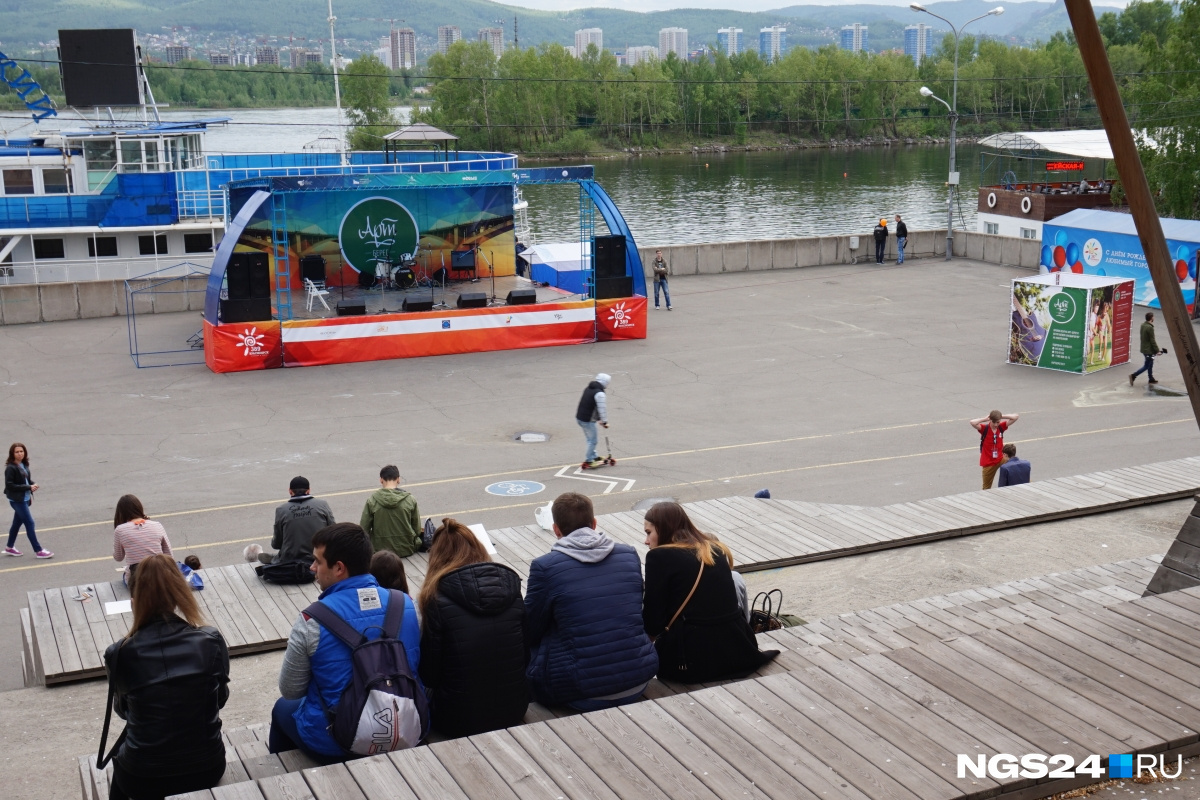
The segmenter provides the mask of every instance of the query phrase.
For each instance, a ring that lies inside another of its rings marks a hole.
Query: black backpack
[[[315,580],[315,575],[310,568],[311,561],[291,560],[256,566],[255,570],[257,575],[265,581],[282,585],[294,585],[310,583]]]
[[[428,701],[408,662],[404,644],[397,638],[404,616],[406,596],[398,591],[379,589],[390,593],[380,639],[369,640],[327,606],[318,601],[309,606],[304,612],[351,649],[352,675],[336,707],[330,709],[321,702],[334,741],[347,753],[368,756],[417,746],[427,735],[430,723]]]

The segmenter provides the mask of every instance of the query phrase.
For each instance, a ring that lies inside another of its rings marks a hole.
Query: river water
[[[891,220],[899,212],[912,229],[945,227],[949,147],[944,145],[900,145],[890,147],[840,148],[583,159],[594,164],[596,177],[623,212],[636,240],[643,245],[676,244],[869,232],[881,216]],[[335,108],[165,112],[164,116],[175,119],[215,116],[231,117],[229,124],[210,130],[206,146],[213,152],[274,152],[299,150],[316,142],[328,148],[339,130]],[[578,190],[573,186],[526,186],[531,226],[536,242],[578,240]],[[975,200],[980,166],[977,146],[959,145],[957,155],[963,193],[955,210],[956,224],[975,229]],[[411,109],[403,107],[397,116],[406,123]]]

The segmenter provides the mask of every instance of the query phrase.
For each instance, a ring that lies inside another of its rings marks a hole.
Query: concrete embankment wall
[[[686,275],[760,271],[845,264],[874,262],[874,243],[870,232],[859,235],[859,249],[850,250],[850,235],[650,247],[639,248],[648,277],[655,249],[662,249],[672,275]],[[126,309],[125,281],[93,281],[0,286],[0,323],[5,325],[125,315]],[[1040,241],[995,236],[976,232],[955,231],[954,256],[1020,267],[1035,272],[1039,263]],[[193,275],[160,287],[155,291],[134,295],[138,313],[159,313],[203,310],[205,278]],[[945,230],[910,231],[905,257],[912,259],[945,256]],[[887,259],[895,258],[895,238],[888,237]]]

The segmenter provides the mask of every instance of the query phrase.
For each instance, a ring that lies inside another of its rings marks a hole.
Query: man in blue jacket
[[[279,678],[280,697],[273,708],[268,750],[275,753],[298,748],[320,763],[344,760],[347,755],[332,737],[323,707],[335,708],[351,679],[351,650],[313,619],[302,613],[291,630]],[[368,571],[373,553],[369,538],[359,524],[341,523],[320,529],[312,537],[314,559],[311,568],[322,591],[318,599],[370,640],[379,638],[390,597]],[[405,610],[398,638],[404,646],[412,675],[418,675],[420,632],[415,606],[410,598],[404,594]]]
[[[1006,443],[1003,448],[1003,453],[1007,460],[999,467],[999,475],[998,486],[1003,487],[1029,483],[1031,476],[1031,463],[1018,457],[1015,445]]]
[[[533,651],[527,673],[535,699],[546,705],[567,705],[583,711],[612,707],[636,701],[658,669],[658,658],[653,644],[645,632],[642,617],[643,582],[640,559],[634,547],[616,542],[598,529],[589,497],[576,493],[561,494],[552,505],[553,528],[557,541],[549,553],[532,561],[525,599],[527,615],[526,630]]]

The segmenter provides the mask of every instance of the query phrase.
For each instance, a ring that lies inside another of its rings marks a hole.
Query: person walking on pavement
[[[895,234],[897,242],[897,264],[903,264],[905,259],[905,249],[908,233],[906,224],[903,222],[900,214],[895,214],[896,227]]]
[[[1004,452],[1004,432],[1019,419],[1019,414],[1003,414],[998,410],[992,410],[987,417],[970,420],[969,424],[981,435],[979,464],[982,469],[982,489],[987,490],[991,488],[997,472],[1006,459]]]
[[[606,394],[605,390],[611,379],[610,375],[600,372],[585,388],[577,409],[576,419],[585,436],[587,447],[584,464],[588,466],[600,466],[605,462],[597,456],[596,449],[598,438],[597,423],[606,428],[608,427],[607,416]]]
[[[1153,385],[1158,383],[1153,374],[1153,364],[1156,356],[1168,353],[1164,347],[1160,349],[1156,341],[1154,325],[1153,326],[1154,316],[1153,312],[1145,314],[1145,321],[1140,328],[1140,351],[1144,357],[1144,367],[1129,375],[1129,382],[1132,387],[1137,376],[1144,372],[1148,374],[1148,384]]]
[[[659,301],[659,293],[660,287],[665,298],[667,310],[672,310],[668,286],[668,267],[663,257],[661,250],[656,250],[656,256],[652,263],[655,306],[656,309],[660,308]]]
[[[873,233],[875,244],[875,256],[877,264],[883,264],[886,244],[886,240],[888,236],[887,223],[886,219],[881,218],[878,225],[874,229]]]

